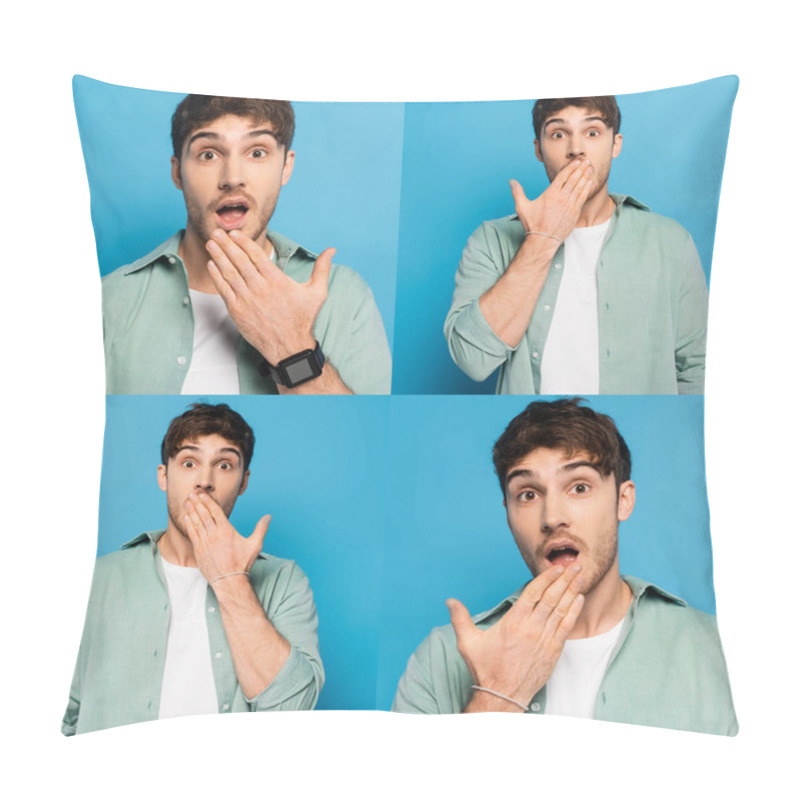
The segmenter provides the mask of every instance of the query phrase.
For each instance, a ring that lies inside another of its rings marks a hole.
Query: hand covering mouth
[[[580,551],[570,542],[559,542],[549,547],[546,553],[546,560],[552,565],[559,565],[565,568],[578,559]]]
[[[215,212],[220,226],[225,230],[232,230],[241,226],[249,210],[249,204],[242,198],[232,198],[222,202],[217,208]]]

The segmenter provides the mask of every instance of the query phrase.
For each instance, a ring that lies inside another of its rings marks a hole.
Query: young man
[[[335,250],[328,248],[318,256],[268,228],[282,188],[291,178],[295,155],[291,148],[295,122],[290,102],[190,95],[179,104],[172,119],[172,180],[184,196],[187,212],[186,228],[140,260],[103,278],[103,315],[108,393],[187,394],[288,394],[389,393],[391,361],[383,323],[369,288],[353,270],[331,263]]]
[[[635,502],[630,453],[612,420],[572,400],[533,403],[512,421],[493,449],[494,464],[503,492],[509,528],[534,579],[490,611],[472,618],[459,600],[447,600],[453,625],[435,629],[410,658],[395,698],[394,710],[421,713],[449,713],[485,711],[549,713],[732,735],[738,730],[715,619],[646,581],[619,574],[618,525],[632,514]]]
[[[703,393],[707,318],[707,286],[692,238],[677,222],[654,214],[631,196],[608,194],[610,164],[621,152],[620,113],[614,96],[538,100],[533,109],[535,155],[544,165],[550,185],[537,199],[529,200],[518,182],[510,181],[516,214],[484,223],[469,239],[457,272],[453,300],[444,331],[455,363],[472,378],[481,382],[500,366],[497,393],[530,394],[664,394]]]
[[[167,528],[138,535],[118,551],[97,559],[82,640],[62,730],[67,735],[154,719],[200,713],[312,709],[325,679],[318,649],[316,610],[308,580],[296,564],[260,552],[271,517],[262,517],[249,537],[242,537],[227,520],[239,495],[247,488],[255,435],[241,416],[226,405],[197,404],[171,422],[162,444],[162,462],[158,469],[158,484],[166,493],[168,517]]]

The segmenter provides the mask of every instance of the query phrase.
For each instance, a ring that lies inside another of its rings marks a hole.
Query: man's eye
[[[210,151],[204,151],[199,154],[199,159],[205,161],[211,161],[216,157],[214,153]]]
[[[193,468],[195,466],[195,462],[194,461],[190,459],[185,459],[181,464],[182,467],[189,469]]]
[[[523,502],[529,502],[535,500],[536,496],[536,492],[532,490],[525,490],[518,495],[518,499]]]
[[[600,135],[599,131],[595,130],[590,130],[587,135],[590,137],[596,137]]]
[[[588,492],[590,488],[588,484],[584,483],[580,483],[574,487],[574,491],[578,494],[583,494]]]
[[[557,131],[552,134],[552,138],[555,139],[560,139],[564,137],[564,136],[563,132]]]
[[[257,159],[261,159],[266,158],[267,154],[265,150],[259,148],[251,152],[252,157]]]
[[[227,462],[223,462],[218,465],[220,469],[225,471],[230,470],[232,469],[232,465]]]

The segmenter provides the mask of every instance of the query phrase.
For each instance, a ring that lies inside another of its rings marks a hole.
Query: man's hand
[[[574,563],[565,570],[559,566],[551,567],[526,586],[518,600],[496,625],[483,631],[472,623],[465,605],[451,598],[447,603],[456,636],[458,651],[465,660],[476,685],[495,691],[526,706],[548,680],[561,654],[566,640],[577,620],[583,605],[584,596],[580,592],[583,582],[579,574],[581,565]],[[502,711],[522,710],[516,706],[484,692],[475,692],[465,711],[497,710]]]
[[[329,274],[335,249],[329,248],[323,251],[316,261],[309,281],[299,284],[279,269],[263,249],[251,239],[237,230],[227,233],[218,228],[205,246],[212,260],[208,262],[209,273],[233,320],[242,336],[262,354],[270,364],[276,365],[282,360],[301,351],[315,348],[313,326],[320,309],[327,296]]]
[[[184,518],[186,531],[192,544],[197,564],[203,575],[209,583],[222,575],[249,571],[262,549],[264,540],[271,518],[268,514],[260,519],[250,537],[246,538],[240,535],[230,523],[221,507],[205,492],[192,492],[184,503],[185,514]]]
[[[516,212],[526,231],[535,231],[553,236],[563,241],[569,236],[577,223],[584,205],[591,191],[593,168],[588,159],[579,157],[567,164],[555,177],[548,188],[536,200],[528,200],[522,187],[516,180],[511,180],[510,184]]]

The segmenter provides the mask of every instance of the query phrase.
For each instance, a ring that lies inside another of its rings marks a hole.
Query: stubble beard
[[[216,222],[216,210],[219,206],[220,199],[203,210],[186,200],[187,218],[187,228],[203,245],[211,239],[213,231],[220,227]],[[263,206],[256,203],[250,195],[244,195],[250,204],[244,228],[238,229],[256,242],[265,238],[269,223],[277,206],[277,196]],[[254,215],[256,222],[256,229],[254,233],[247,231],[251,226],[251,215]]]
[[[610,526],[592,551],[580,537],[565,533],[564,535],[578,545],[580,549],[578,560],[582,567],[581,573],[584,583],[580,593],[588,596],[603,580],[613,568],[618,556],[618,531],[619,523],[615,521]],[[559,533],[554,533],[547,538],[531,557],[523,556],[534,578],[549,568],[546,558],[546,553],[550,546],[550,542],[557,537]],[[590,556],[590,563],[587,563],[586,556]]]

